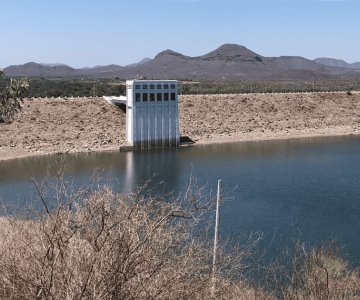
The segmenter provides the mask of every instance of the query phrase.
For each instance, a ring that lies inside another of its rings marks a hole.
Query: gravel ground
[[[223,95],[194,95],[181,97],[180,105],[181,125],[181,133],[190,137],[198,143],[212,143],[251,140],[256,140],[301,137],[324,135],[344,135],[360,133],[360,93],[355,92],[351,95],[343,93],[308,93],[300,94],[296,93],[286,94],[245,94]]]

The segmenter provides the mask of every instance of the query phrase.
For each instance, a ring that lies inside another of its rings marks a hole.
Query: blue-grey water
[[[271,243],[287,243],[290,239],[300,237],[304,241],[314,244],[333,239],[343,246],[350,261],[356,265],[360,264],[360,137],[341,137],[255,142],[190,147],[176,150],[157,150],[140,152],[80,154],[30,158],[0,162],[0,196],[5,203],[16,204],[19,208],[34,202],[34,188],[30,181],[31,177],[40,180],[48,174],[54,175],[60,167],[67,179],[76,186],[86,185],[96,169],[105,181],[109,182],[119,190],[131,191],[151,176],[155,182],[161,182],[160,189],[180,193],[184,191],[191,175],[197,179],[198,185],[206,185],[207,191],[215,191],[217,179],[222,178],[225,187],[221,215],[221,237],[235,240],[240,236],[259,231],[264,234],[265,246],[272,247]]]

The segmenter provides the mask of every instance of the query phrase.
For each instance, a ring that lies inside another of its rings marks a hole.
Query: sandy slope
[[[181,134],[188,136],[198,143],[214,143],[247,140],[270,139],[325,135],[360,134],[360,93],[354,93],[350,97],[344,93],[287,94],[257,94],[180,96],[179,108],[180,112]],[[100,98],[71,98],[67,99],[46,99],[26,100],[23,110],[17,115],[11,124],[0,124],[0,160],[51,153],[111,150],[118,150],[120,146],[126,144],[125,137],[125,115],[120,109],[112,106]]]

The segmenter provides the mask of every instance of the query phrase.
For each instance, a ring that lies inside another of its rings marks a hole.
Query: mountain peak
[[[141,65],[146,63],[152,60],[150,59],[152,58],[146,57],[144,58],[137,63],[137,65]]]
[[[326,66],[344,68],[351,69],[360,70],[360,62],[350,64],[345,61],[341,59],[337,59],[331,58],[322,57],[320,58],[314,59],[314,61],[321,64]]]
[[[126,66],[127,67],[137,67],[142,65],[152,60],[151,59],[151,58],[146,57],[144,58],[138,62],[137,63],[133,63]]]
[[[186,57],[186,56],[182,54],[169,49],[168,49],[166,50],[165,50],[159,53],[155,56],[155,59],[158,59],[164,56],[173,56],[182,57]]]
[[[41,65],[47,67],[70,67],[69,65],[60,63],[38,63]]]
[[[199,58],[207,60],[232,60],[236,59],[241,60],[255,60],[260,62],[262,61],[262,57],[256,53],[243,46],[235,44],[223,44],[218,48],[212,51],[205,55],[199,57]]]
[[[217,51],[216,52],[227,54],[231,54],[233,53],[240,54],[248,56],[256,55],[258,55],[244,46],[236,44],[233,44],[227,43],[222,45],[213,51],[213,52]]]
[[[14,65],[15,66],[23,66],[27,67],[38,66],[42,66],[42,64],[34,62],[29,62],[24,64]]]
[[[351,65],[349,64],[343,60],[339,59],[330,58],[320,57],[322,58],[318,58],[314,59],[314,61],[323,65],[335,67],[351,68]]]

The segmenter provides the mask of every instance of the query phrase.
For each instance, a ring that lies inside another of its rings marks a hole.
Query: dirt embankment
[[[181,131],[182,135],[187,135],[199,143],[209,143],[252,140],[258,140],[327,135],[337,135],[360,134],[360,93],[354,92],[350,95],[343,93],[308,93],[300,94],[296,93],[286,94],[247,94],[225,95],[200,95],[182,96],[180,101]]]
[[[274,94],[201,95],[180,96],[179,103],[181,135],[186,135],[198,143],[217,143],[235,141],[286,138],[326,135],[360,134],[360,93],[356,92],[349,96],[344,93]],[[120,146],[126,144],[125,133],[125,114],[119,108],[112,106],[100,98],[70,98],[66,99],[44,99],[26,100],[23,108],[11,124],[0,124],[0,160],[49,153],[118,150]]]
[[[100,98],[70,98],[66,99],[45,99],[25,100],[23,110],[16,115],[14,121],[10,124],[0,124],[0,160],[13,157],[20,157],[32,155],[63,152],[77,152],[107,150],[112,150],[119,149],[119,145],[125,140],[125,114],[119,109],[109,104],[104,100]]]

